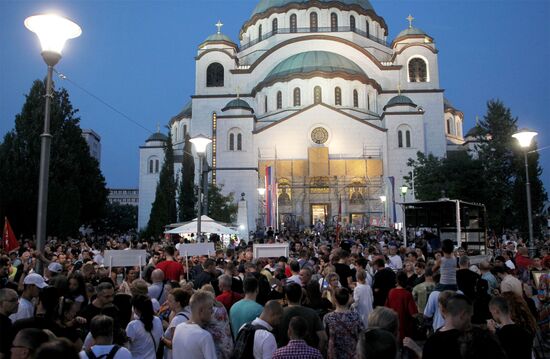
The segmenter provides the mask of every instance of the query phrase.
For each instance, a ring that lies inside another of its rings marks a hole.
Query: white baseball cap
[[[61,273],[63,270],[63,268],[61,264],[56,262],[53,262],[48,265],[48,270],[51,272],[57,273]]]
[[[25,285],[34,285],[41,289],[46,287],[48,286],[42,276],[36,273],[31,273],[25,277],[24,282]]]

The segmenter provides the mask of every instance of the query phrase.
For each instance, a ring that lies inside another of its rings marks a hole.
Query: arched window
[[[213,63],[208,66],[207,71],[207,87],[223,87],[224,85],[224,69],[222,65],[218,63]]]
[[[410,130],[406,130],[405,135],[405,146],[408,148],[412,147],[411,146],[411,137]]]
[[[159,160],[157,160],[159,159],[155,160],[155,173],[159,173]]]
[[[356,29],[356,21],[354,16],[350,16],[350,31],[354,32]]]
[[[262,41],[262,25],[260,24],[258,28],[258,41]]]
[[[320,86],[315,86],[314,89],[314,103],[317,104],[321,103],[322,101],[322,91]]]
[[[359,108],[359,103],[358,92],[359,91],[355,90],[353,92],[353,106],[357,108],[358,106]]]
[[[446,122],[447,128],[447,134],[451,134],[451,120],[449,119],[448,118]]]
[[[264,112],[266,112],[267,114],[268,110],[268,97],[266,96],[264,100]]]
[[[237,151],[242,151],[242,135],[243,134],[239,133],[237,135]]]
[[[301,93],[299,88],[295,88],[293,92],[293,105],[296,106],[301,106]]]
[[[278,32],[278,20],[276,17],[274,20],[273,18],[272,25],[272,33],[275,34]]]
[[[182,136],[183,140],[185,140],[187,133],[187,125],[184,125],[183,128],[183,132]]]
[[[282,92],[280,91],[278,91],[276,97],[276,108],[278,109],[282,109]]]
[[[331,32],[337,32],[338,30],[338,18],[336,13],[331,13],[330,17],[331,23]]]
[[[427,82],[427,67],[426,63],[423,59],[419,58],[415,58],[409,61],[409,78],[410,82]]]
[[[318,16],[316,12],[312,12],[311,14],[310,12],[310,31],[313,32],[317,32],[318,30]]]
[[[342,98],[341,91],[340,87],[336,87],[335,90],[335,105],[337,106],[341,106],[342,104]]]
[[[290,32],[292,33],[296,33],[297,31],[297,18],[296,14],[292,14],[290,17]]]
[[[234,133],[230,133],[229,136],[229,149],[230,151],[234,151],[235,147],[234,145],[235,139]]]
[[[398,147],[401,148],[403,147],[403,134],[401,130],[399,130],[398,133]]]
[[[152,173],[154,172],[154,160],[152,159],[150,160],[149,161],[149,171],[147,172]]]
[[[369,27],[370,25],[368,19],[366,22],[366,37],[369,37],[370,35],[370,31]]]

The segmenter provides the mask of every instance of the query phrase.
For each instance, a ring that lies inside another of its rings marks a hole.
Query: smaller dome
[[[146,140],[146,142],[157,141],[165,142],[168,141],[168,137],[165,135],[159,132],[157,132],[153,134]]]
[[[445,97],[444,98],[444,109],[456,109],[450,101]]]
[[[389,107],[405,105],[406,106],[417,107],[417,105],[408,97],[403,95],[399,95],[390,99],[383,109],[384,111]]]
[[[473,137],[475,138],[483,135],[483,131],[482,128],[476,125],[468,131],[465,137]]]
[[[220,33],[209,35],[203,43],[206,42],[226,41],[229,42],[234,43],[230,37],[224,34]]]
[[[412,35],[418,35],[427,36],[427,33],[420,29],[415,27],[410,27],[402,31],[397,35],[396,39],[402,37]]]
[[[247,110],[253,113],[254,111],[247,102],[239,98],[232,100],[222,109],[222,113],[223,112],[234,109],[240,109]]]

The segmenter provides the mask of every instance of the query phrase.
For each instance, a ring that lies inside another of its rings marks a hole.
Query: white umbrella
[[[221,224],[206,216],[201,216],[201,230],[203,233],[207,233],[226,234],[231,235],[238,234],[238,232]],[[192,221],[174,229],[164,232],[170,234],[180,234],[197,233],[197,223],[196,219]]]

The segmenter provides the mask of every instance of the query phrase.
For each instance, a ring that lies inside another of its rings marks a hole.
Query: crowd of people
[[[19,250],[0,254],[0,358],[76,358],[89,359],[221,358],[288,359],[292,358],[367,359],[424,358],[493,358],[528,359],[550,357],[547,347],[550,255],[544,248],[532,259],[523,240],[509,234],[496,240],[489,256],[471,258],[466,248],[457,247],[448,239],[428,242],[422,233],[405,248],[397,233],[380,230],[355,234],[343,233],[339,239],[317,233],[268,233],[265,243],[288,243],[290,255],[277,258],[254,258],[253,241],[233,243],[207,256],[182,257],[177,249],[184,239],[139,240],[126,237],[111,237],[49,240],[43,253],[36,251],[32,240],[21,240]],[[109,268],[104,259],[105,250],[124,250],[128,248],[144,249],[149,253],[145,267]]]

